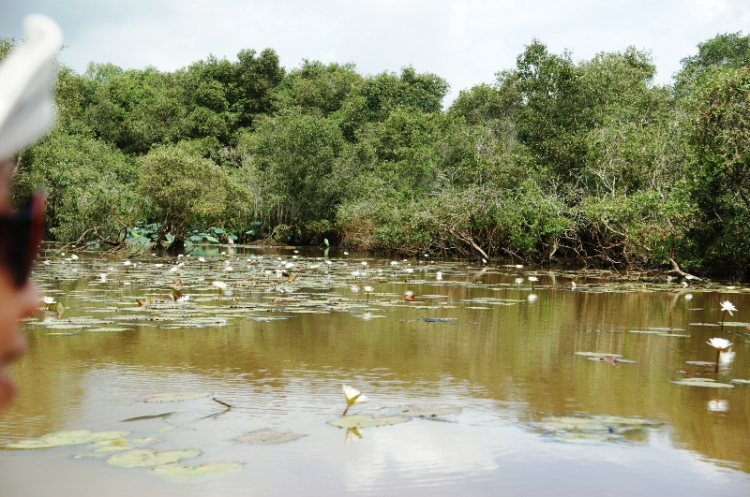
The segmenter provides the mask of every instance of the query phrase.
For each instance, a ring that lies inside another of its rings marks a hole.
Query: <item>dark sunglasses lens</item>
[[[43,199],[40,194],[35,194],[31,204],[24,210],[10,216],[0,217],[0,255],[16,286],[21,287],[25,285],[30,274],[41,241],[43,222]]]

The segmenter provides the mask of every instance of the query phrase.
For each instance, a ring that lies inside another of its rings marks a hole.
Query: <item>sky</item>
[[[493,83],[497,72],[514,67],[516,58],[534,38],[546,44],[553,54],[569,50],[575,61],[588,60],[600,52],[622,51],[630,46],[650,51],[657,68],[656,84],[669,84],[683,57],[697,53],[697,44],[720,33],[746,31],[750,25],[750,0],[313,0],[0,0],[0,36],[22,38],[22,18],[29,13],[43,13],[55,19],[63,29],[66,46],[59,59],[79,73],[84,73],[89,62],[112,63],[126,69],[140,69],[150,66],[169,72],[212,55],[234,61],[239,50],[273,48],[286,69],[297,68],[304,59],[355,64],[358,72],[365,75],[400,71],[401,67],[412,66],[419,72],[432,72],[446,79],[451,86],[446,105],[462,90],[481,83]]]

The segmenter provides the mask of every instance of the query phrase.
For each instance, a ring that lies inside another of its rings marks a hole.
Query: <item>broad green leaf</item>
[[[171,392],[167,393],[160,393],[147,395],[141,398],[142,402],[152,403],[175,402],[194,400],[211,396],[212,392]]]
[[[393,416],[386,416],[376,417],[364,415],[355,415],[353,416],[346,416],[336,420],[328,421],[328,424],[342,428],[366,428],[388,426],[407,422],[411,420],[411,416],[403,416],[399,415]]]
[[[179,480],[201,480],[206,477],[234,473],[242,470],[243,464],[234,462],[220,462],[218,463],[209,463],[198,466],[185,466],[172,464],[156,466],[148,470],[148,474]]]
[[[111,466],[125,468],[149,467],[168,464],[191,458],[200,456],[202,452],[196,449],[187,449],[159,452],[153,449],[135,449],[113,455],[107,459],[107,463]]]
[[[422,409],[420,408],[408,408],[402,411],[405,415],[414,417],[429,418],[454,414],[457,414],[461,412],[462,408],[458,407],[445,407],[443,408]]]
[[[93,432],[89,430],[75,430],[69,431],[57,432],[45,435],[38,438],[18,441],[6,445],[2,447],[3,449],[14,450],[39,449],[50,448],[71,445],[78,445],[107,440],[114,440],[126,436],[131,432],[117,431]]]
[[[720,383],[712,379],[704,378],[683,378],[685,379],[672,380],[671,383],[679,385],[688,386],[692,386],[710,388],[734,388],[734,386],[730,384]]]
[[[593,352],[575,352],[575,355],[590,357],[599,358],[614,357],[619,358],[623,355],[610,353]]]
[[[297,434],[290,432],[278,432],[267,428],[254,431],[235,439],[244,443],[262,445],[275,444],[294,441],[307,436],[303,434]]]

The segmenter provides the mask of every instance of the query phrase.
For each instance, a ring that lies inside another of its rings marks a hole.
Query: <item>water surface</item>
[[[49,312],[26,323],[29,351],[12,370],[22,392],[14,407],[0,416],[0,443],[72,429],[131,431],[131,437],[156,437],[151,446],[158,450],[198,448],[203,455],[183,463],[242,462],[241,471],[200,481],[176,482],[147,474],[146,469],[114,469],[101,458],[74,458],[89,451],[85,445],[0,453],[0,495],[7,497],[35,495],[423,495],[490,495],[631,494],[750,495],[750,384],[718,389],[681,386],[669,381],[687,377],[706,378],[729,384],[732,379],[750,379],[749,333],[750,303],[746,289],[717,283],[685,287],[678,282],[613,281],[596,272],[459,262],[396,261],[359,254],[326,259],[320,250],[233,248],[163,261],[151,255],[129,258],[83,253],[77,261],[50,251],[34,275],[43,292],[68,307],[60,318]],[[352,407],[349,414],[393,415],[409,408],[461,407],[461,413],[353,432],[328,425],[347,406],[340,388],[344,382],[362,391],[370,400]],[[542,421],[563,416],[584,418],[601,415],[640,418],[656,422],[640,430],[584,433],[598,438],[570,438],[580,432],[544,428]],[[234,439],[262,427],[307,435],[296,441],[272,445],[246,445]],[[143,395],[162,392],[207,392],[233,407],[229,412],[208,397],[183,403],[143,403]],[[711,337],[729,338],[735,355],[714,374],[713,367],[690,365],[685,361],[714,361],[715,351],[705,343]],[[636,363],[592,361],[576,352],[614,353]],[[729,299],[739,310],[732,316],[722,316],[719,302]],[[175,303],[170,296],[170,286],[191,297],[186,303]],[[126,422],[131,417],[176,412],[169,417]],[[209,283],[218,279],[227,283],[227,294]],[[416,301],[403,300],[407,290],[415,293]]]

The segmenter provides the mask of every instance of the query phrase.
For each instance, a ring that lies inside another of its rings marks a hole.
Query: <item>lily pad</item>
[[[729,382],[735,384],[746,384],[750,385],[750,380],[742,379],[733,379]]]
[[[87,457],[107,457],[113,452],[117,452],[144,447],[149,444],[156,442],[159,439],[152,437],[148,437],[136,439],[129,439],[122,437],[112,440],[106,440],[93,443],[89,447],[93,452],[73,456],[74,459],[79,459]]]
[[[45,435],[38,438],[19,441],[4,445],[2,449],[15,450],[41,449],[72,445],[78,445],[107,440],[115,440],[127,435],[131,432],[116,431],[94,432],[87,430],[75,430],[69,431],[57,432]]]
[[[442,408],[425,409],[415,408],[408,408],[402,411],[406,415],[414,417],[429,418],[433,418],[446,415],[457,414],[461,412],[462,408],[458,407],[446,407]]]
[[[235,462],[221,462],[217,463],[209,463],[198,466],[185,466],[172,464],[156,466],[148,470],[149,474],[158,476],[167,477],[171,479],[192,481],[195,480],[201,480],[207,477],[212,476],[234,473],[242,469],[243,464]]]
[[[244,443],[256,445],[265,445],[276,444],[295,441],[308,435],[298,434],[290,432],[278,432],[267,428],[254,431],[235,439]]]
[[[623,359],[610,355],[611,356],[599,357],[588,357],[588,360],[592,361],[601,362],[610,362],[606,360],[608,359],[606,358],[612,358],[614,363],[616,364],[625,363],[630,364],[634,364],[637,362],[632,360]]]
[[[424,317],[421,319],[425,322],[432,323],[443,323],[455,321],[456,318],[430,318]]]
[[[554,435],[552,439],[559,441],[570,443],[586,444],[587,443],[598,443],[609,440],[613,438],[602,434],[579,432],[573,432],[571,433],[562,433]]]
[[[393,416],[384,416],[376,417],[364,415],[356,415],[352,416],[346,416],[332,421],[328,421],[328,424],[342,428],[366,428],[388,426],[407,422],[411,420],[410,416],[397,415]]]
[[[664,424],[660,422],[641,418],[598,415],[593,416],[558,416],[545,418],[539,422],[530,423],[532,427],[554,432],[560,431],[613,432],[613,428],[626,427],[632,427],[655,426]]]
[[[715,362],[705,361],[687,361],[684,363],[692,365],[709,367],[713,367],[717,364]]]
[[[734,386],[730,384],[720,383],[715,380],[707,378],[682,378],[684,379],[673,380],[669,381],[674,384],[686,386],[692,386],[710,388],[734,388]]]
[[[575,352],[575,355],[584,356],[586,357],[599,358],[614,357],[619,358],[623,356],[620,354],[607,353],[593,352]]]
[[[208,397],[213,394],[210,392],[171,392],[169,393],[160,393],[147,395],[141,398],[142,402],[153,403],[176,402],[194,400]]]
[[[137,449],[119,453],[109,457],[106,461],[111,466],[123,468],[150,467],[173,463],[182,460],[200,456],[202,452],[196,449],[187,449],[159,452],[153,449]]]

